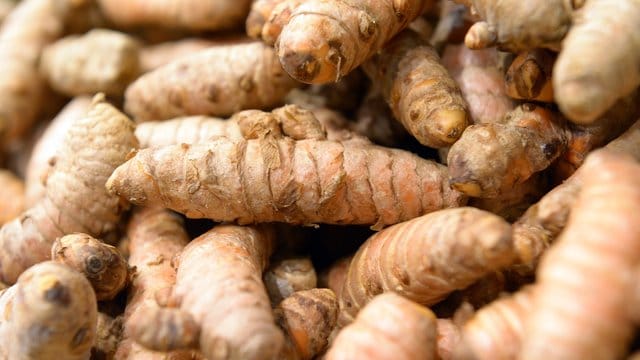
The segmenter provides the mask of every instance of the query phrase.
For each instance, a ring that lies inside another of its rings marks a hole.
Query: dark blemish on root
[[[284,55],[281,59],[281,61],[287,72],[291,73],[297,79],[304,82],[310,82],[320,73],[321,66],[318,60],[312,54],[302,54],[291,52]]]
[[[54,285],[45,291],[44,295],[44,299],[49,302],[60,305],[66,307],[70,305],[71,301],[70,293],[68,288],[56,281]]]

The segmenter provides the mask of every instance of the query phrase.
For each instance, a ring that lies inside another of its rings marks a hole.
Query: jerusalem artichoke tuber
[[[4,359],[29,360],[33,359],[48,360],[57,360],[62,359],[75,360],[88,359],[96,334],[97,310],[96,299],[90,284],[84,276],[64,265],[48,261],[35,265],[23,273],[16,284],[0,293],[0,357]]]
[[[489,273],[510,264],[515,256],[509,224],[497,216],[475,208],[464,207],[439,211],[393,226],[374,235],[361,246],[351,262],[340,298],[341,311],[339,322],[342,326],[352,321],[356,313],[374,296],[380,293],[392,291],[421,304],[430,305],[437,303],[454,290],[463,289]]]
[[[335,339],[325,358],[329,360],[364,358],[375,360],[380,359],[395,359],[399,360],[410,359],[437,359],[436,346],[437,327],[436,318],[430,310],[400,296],[392,293],[388,293],[376,296],[358,315],[353,323],[342,330]]]
[[[449,146],[458,139],[468,124],[467,105],[456,83],[441,64],[437,52],[410,30],[405,30],[385,45],[384,49],[365,63],[363,67],[373,83],[380,84],[383,95],[393,111],[395,118],[401,122],[411,135],[424,145],[437,148]]]
[[[138,146],[133,131],[133,124],[128,118],[104,101],[103,96],[96,96],[86,116],[80,118],[69,128],[66,138],[55,159],[55,164],[46,180],[46,197],[41,200],[13,221],[4,225],[0,230],[0,246],[3,250],[0,254],[0,281],[11,284],[15,282],[19,274],[31,265],[49,258],[51,245],[56,238],[69,233],[80,232],[99,237],[115,230],[125,205],[118,197],[106,193],[105,182],[116,166],[122,163],[131,150]]]
[[[272,107],[281,102],[287,93],[298,85],[282,69],[276,58],[274,50],[260,42],[251,42],[216,46],[197,52],[186,58],[180,58],[142,76],[129,86],[125,94],[125,109],[137,121],[159,120],[186,115],[198,115],[227,116],[244,109],[259,109]]]
[[[75,233],[56,239],[51,248],[52,260],[64,264],[85,275],[90,282],[96,294],[97,301],[111,300],[126,286],[129,279],[129,269],[126,261],[115,247],[105,244],[87,234]]]
[[[412,0],[403,2],[362,0],[355,0],[347,2],[334,0],[309,0],[295,8],[288,23],[284,27],[276,43],[279,57],[283,67],[293,78],[305,83],[321,83],[335,81],[352,71],[383,47],[388,41],[406,27],[413,20],[433,4],[432,0]]]

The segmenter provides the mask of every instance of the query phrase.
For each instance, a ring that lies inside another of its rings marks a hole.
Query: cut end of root
[[[462,134],[468,123],[468,117],[467,112],[462,109],[444,109],[436,113],[433,119],[433,128],[435,131],[435,137],[447,146],[453,144]]]

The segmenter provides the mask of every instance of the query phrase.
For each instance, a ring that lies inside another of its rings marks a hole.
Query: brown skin
[[[640,43],[640,34],[637,30],[637,25],[640,21],[640,4],[635,1],[620,1],[612,3],[602,0],[586,1],[585,6],[574,14],[572,27],[562,44],[563,48],[554,67],[553,85],[555,92],[555,99],[562,112],[572,121],[578,124],[590,124],[608,109],[620,98],[632,92],[640,83],[640,70],[637,64],[640,63],[640,49],[628,45]],[[606,54],[602,54],[598,49],[607,49]]]
[[[118,345],[122,338],[123,318],[120,316],[114,318],[102,312],[98,312],[97,319],[97,324],[96,339],[91,351],[92,359],[113,359]]]
[[[265,43],[269,45],[274,45],[279,37],[283,29],[289,22],[293,13],[299,5],[303,4],[306,0],[280,0],[278,4],[273,8],[261,29],[260,36]]]
[[[440,317],[455,317],[461,307],[470,307],[471,310],[481,308],[497,298],[505,291],[506,281],[504,274],[501,272],[494,272],[488,274],[468,287],[454,292],[443,301],[430,308]]]
[[[109,20],[120,26],[129,27],[149,25],[170,28],[179,28],[191,30],[215,30],[230,29],[241,25],[249,11],[251,0],[241,0],[237,1],[227,0],[210,1],[196,0],[181,1],[175,4],[172,0],[98,0],[102,11]]]
[[[549,192],[537,203],[530,207],[527,211],[514,225],[514,241],[519,257],[518,271],[525,274],[531,274],[536,267],[542,253],[556,238],[564,228],[567,223],[570,211],[577,198],[584,180],[583,170],[579,170],[560,185]],[[629,130],[605,146],[606,149],[630,156],[640,162],[640,122],[636,122]]]
[[[72,11],[71,1],[43,0],[29,0],[20,2],[5,20],[0,31],[0,145],[5,147],[12,141],[24,136],[34,123],[43,105],[46,88],[45,81],[39,76],[37,65],[42,49],[62,35],[65,23]]]
[[[443,208],[460,206],[466,199],[446,185],[447,172],[445,167],[401,150],[388,149],[360,142],[340,142],[320,140],[262,139],[239,141],[218,138],[204,144],[166,146],[161,148],[142,150],[114,172],[107,186],[111,192],[141,206],[163,206],[180,212],[191,218],[207,218],[219,221],[236,221],[241,224],[261,222],[285,222],[293,224],[329,223],[334,224],[367,224],[379,228]]]
[[[533,49],[519,54],[512,62],[505,76],[506,88],[506,93],[512,98],[532,101],[553,102],[552,69],[556,56],[553,52],[543,49]]]
[[[496,197],[529,179],[534,173],[544,170],[567,148],[568,134],[563,118],[547,109],[531,104],[523,104],[508,114],[504,123],[492,123],[470,126],[460,139],[450,149],[447,162],[449,167],[451,186],[467,195],[475,197]]]
[[[339,297],[341,293],[344,282],[346,278],[347,272],[351,261],[351,257],[345,257],[333,263],[325,273],[321,274],[319,281],[321,285],[330,289]]]
[[[245,26],[247,35],[255,39],[259,39],[264,25],[275,6],[283,2],[283,0],[256,0],[252,3],[250,11],[246,19]]]
[[[24,211],[25,205],[25,186],[23,181],[14,175],[11,171],[2,169],[0,172],[0,198],[4,199],[2,204],[0,207],[0,225],[8,222],[19,216]]]
[[[41,72],[52,88],[60,93],[71,96],[101,92],[116,97],[123,95],[126,87],[139,75],[139,47],[135,39],[126,34],[104,29],[95,29],[83,35],[66,37],[45,48],[40,63]]]
[[[292,257],[273,262],[265,272],[263,276],[263,280],[272,304],[276,305],[293,294],[294,292],[312,289],[317,287],[317,278],[315,270],[309,258],[299,257]]]
[[[500,69],[501,63],[500,55],[496,49],[471,50],[463,45],[447,45],[442,56],[442,62],[459,86],[463,97],[467,101],[471,123],[477,124],[492,123],[499,121],[510,111],[514,109],[515,105],[505,92],[505,81],[503,73]]]
[[[211,47],[185,58],[180,58],[140,77],[126,90],[124,109],[138,121],[159,120],[188,115],[229,116],[238,111],[245,109],[263,109],[278,105],[284,98],[288,91],[299,85],[282,70],[276,58],[274,49],[259,42],[251,42]]]
[[[355,122],[351,123],[349,127],[353,131],[366,137],[373,142],[381,145],[391,147],[399,145],[407,136],[407,132],[403,125],[395,119],[391,110],[380,92],[371,89],[362,101],[356,113]]]
[[[306,83],[322,83],[336,81],[356,68],[382,48],[384,44],[397,34],[434,3],[429,0],[412,0],[399,3],[391,1],[356,0],[348,3],[334,0],[327,1],[317,0],[309,0],[294,10],[289,21],[284,27],[276,43],[279,58],[284,68],[293,78]]]
[[[321,353],[327,348],[330,336],[335,326],[338,315],[338,301],[335,294],[330,289],[310,289],[296,292],[281,302],[274,311],[276,321],[285,333],[285,343],[278,358],[290,360],[311,360]]]
[[[437,359],[436,347],[437,327],[436,318],[430,310],[398,295],[391,293],[376,296],[358,315],[354,322],[339,333],[325,357],[328,360],[334,360],[363,358],[375,360],[382,359],[396,359],[400,360],[409,359]]]
[[[46,180],[46,196],[13,221],[4,225],[0,230],[0,246],[3,250],[0,254],[0,281],[10,284],[15,283],[18,275],[32,265],[49,258],[52,243],[57,238],[69,233],[80,232],[101,238],[116,230],[122,212],[126,206],[118,197],[107,193],[105,187],[106,180],[117,166],[124,162],[128,154],[138,145],[134,135],[132,122],[116,109],[104,101],[103,97],[96,96],[88,113],[77,121],[69,128],[66,138],[55,159],[55,163]]]
[[[129,335],[137,344],[154,351],[163,352],[177,350],[173,353],[181,353],[188,354],[188,349],[197,349],[200,332],[200,323],[195,320],[190,314],[180,309],[168,308],[161,308],[157,306],[146,306],[138,309],[129,319],[127,330]]]
[[[523,339],[521,359],[615,359],[624,356],[633,337],[634,327],[628,306],[635,283],[635,269],[640,260],[640,229],[636,226],[640,221],[640,166],[634,158],[607,150],[600,150],[590,154],[582,168],[585,174],[583,186],[570,214],[567,225],[557,242],[544,256],[537,273],[536,291],[525,329],[527,336]],[[566,306],[565,299],[571,299],[571,307]]]
[[[26,191],[25,198],[26,204],[29,208],[46,196],[46,190],[44,185],[44,181],[52,166],[52,160],[63,144],[66,135],[69,129],[76,120],[85,116],[91,105],[91,97],[75,97],[53,118],[32,149],[27,166],[25,180]]]
[[[32,359],[53,360],[60,359],[79,360],[88,358],[96,335],[97,310],[96,299],[90,284],[84,276],[64,265],[48,261],[35,265],[22,274],[15,285],[5,290],[0,295],[0,357],[6,359],[27,360]]]
[[[560,42],[571,25],[573,5],[571,0],[553,0],[542,2],[498,1],[490,0],[455,0],[459,3],[465,3],[472,8],[472,13],[476,13],[483,21],[476,22],[469,30],[465,38],[465,45],[472,49],[480,49],[493,46],[512,52],[516,52],[541,47],[558,49]]]
[[[172,265],[172,258],[181,251],[188,242],[189,238],[183,226],[183,222],[181,218],[167,210],[159,208],[143,208],[135,211],[127,227],[127,237],[129,241],[129,265],[136,269],[129,291],[129,296],[124,315],[124,324],[125,328],[122,340],[118,346],[116,355],[118,359],[179,360],[191,360],[191,354],[186,351],[177,351],[165,354],[156,353],[142,347],[131,339],[130,327],[136,324],[131,320],[138,312],[144,312],[146,308],[158,308],[157,298],[162,297],[163,293],[169,293],[175,282],[176,271]]]
[[[425,42],[414,32],[406,30],[389,42],[380,53],[374,56],[362,66],[373,83],[380,85],[382,93],[392,110],[396,119],[400,121],[412,136],[424,145],[436,148],[449,146],[458,139],[469,122],[467,105],[457,85],[446,70],[440,63],[440,59],[436,51]]]
[[[533,310],[534,287],[529,286],[523,288],[514,294],[499,299],[480,309],[463,325],[462,332],[463,344],[456,350],[458,358],[471,358],[479,360],[507,360],[516,359],[520,350],[522,341],[525,336],[525,326],[528,314]]]
[[[352,321],[359,310],[377,294],[391,291],[424,305],[432,305],[440,301],[453,291],[465,288],[486,275],[513,262],[515,254],[509,224],[495,215],[475,208],[465,207],[439,211],[393,226],[374,235],[361,246],[351,262],[340,298],[341,312],[339,323],[343,326]]]
[[[243,227],[231,225],[220,225],[190,242],[180,255],[176,283],[173,294],[179,308],[184,312],[189,314],[200,323],[201,329],[199,341],[202,354],[208,359],[272,359],[279,352],[284,340],[283,334],[275,325],[268,297],[261,279],[262,272],[266,267],[268,259],[273,247],[273,233],[267,227]]]
[[[57,239],[53,244],[51,250],[51,256],[52,260],[66,265],[84,274],[90,282],[95,291],[97,300],[101,301],[106,300],[111,300],[126,286],[129,279],[129,269],[127,262],[115,247],[105,244],[98,240],[86,234],[77,233],[64,236]]]

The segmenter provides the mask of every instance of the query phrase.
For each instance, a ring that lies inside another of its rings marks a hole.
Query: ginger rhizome
[[[123,96],[126,87],[139,75],[139,51],[137,42],[131,37],[125,34],[114,31],[102,29],[95,29],[81,36],[72,36],[66,37],[45,48],[40,63],[40,69],[52,88],[62,94],[72,96],[100,92],[114,96]]]
[[[593,122],[620,98],[632,92],[640,83],[640,70],[637,64],[640,63],[640,51],[635,44],[640,44],[640,34],[637,30],[637,25],[640,21],[640,4],[636,1],[620,1],[614,2],[599,0],[589,0],[580,10],[576,11],[571,29],[562,44],[563,48],[554,67],[553,86],[555,90],[555,98],[560,109],[571,121],[581,124],[588,124]],[[607,49],[606,56],[601,56],[597,49]]]
[[[158,208],[145,208],[135,210],[127,228],[127,236],[129,240],[129,264],[135,271],[129,290],[129,296],[124,315],[124,334],[116,352],[117,358],[136,359],[134,358],[161,359],[160,355],[156,354],[136,343],[131,337],[130,327],[135,326],[132,320],[138,312],[144,312],[146,308],[155,308],[163,304],[159,304],[157,300],[169,294],[175,282],[176,271],[172,265],[172,259],[182,250],[189,240],[180,217],[167,210]],[[177,351],[168,354],[172,360],[191,360],[191,356],[188,351]]]
[[[296,292],[282,301],[274,311],[276,321],[285,333],[285,342],[278,359],[286,360],[311,360],[321,353],[327,348],[330,336],[336,324],[338,313],[338,302],[335,294],[330,289],[310,289]]]
[[[146,25],[164,27],[169,29],[178,28],[197,30],[216,30],[231,29],[242,24],[249,10],[251,4],[251,0],[218,0],[214,1],[200,0],[186,0],[175,2],[171,0],[98,0],[101,10],[108,19],[119,26],[130,27]]]
[[[456,143],[450,149],[447,160],[450,174],[450,184],[458,190],[475,197],[496,197],[528,179],[531,175],[548,167],[567,148],[568,136],[564,120],[558,115],[542,107],[530,104],[520,106],[506,116],[504,123],[490,123],[470,126]]]
[[[60,359],[79,360],[88,359],[96,334],[97,310],[96,299],[91,285],[83,275],[64,265],[48,261],[35,265],[23,273],[16,284],[0,293],[0,357],[6,359],[27,360],[31,359],[54,360]]]
[[[9,142],[24,136],[34,123],[45,100],[46,83],[38,74],[38,61],[43,48],[48,44],[63,35],[65,24],[72,11],[72,0],[26,0],[20,2],[5,20],[0,29],[0,145],[5,148]]]
[[[556,55],[550,51],[543,49],[534,49],[534,50],[522,52],[514,59],[505,75],[506,91],[509,96],[516,99],[523,99],[532,101],[553,102],[552,70]]]
[[[3,169],[0,172],[0,199],[3,199],[0,205],[0,225],[8,222],[19,216],[24,211],[25,205],[25,186],[24,182],[10,171]]]
[[[388,359],[408,360],[413,359],[437,359],[436,348],[437,324],[435,316],[430,310],[400,296],[392,293],[388,293],[376,296],[358,315],[353,323],[339,332],[325,358],[329,360],[364,358],[377,360]]]
[[[424,145],[437,148],[449,146],[458,139],[469,122],[467,106],[457,85],[443,66],[437,53],[433,48],[424,42],[412,31],[406,30],[394,38],[376,55],[362,66],[373,82],[379,85],[395,116],[416,139]]]
[[[640,220],[640,165],[631,157],[607,150],[601,150],[590,155],[581,169],[584,174],[582,189],[573,207],[566,227],[557,242],[542,258],[537,274],[537,283],[529,318],[525,330],[527,335],[523,340],[521,359],[557,358],[568,359],[606,359],[621,358],[633,336],[633,322],[628,312],[630,299],[635,283],[635,270],[640,258],[640,230],[635,226]],[[565,299],[572,299],[570,308],[566,307]],[[598,294],[596,303],[594,298],[589,294]]]
[[[91,97],[75,97],[51,120],[33,148],[26,168],[25,181],[26,192],[25,196],[26,206],[31,207],[46,195],[46,190],[44,186],[44,181],[52,166],[53,160],[64,142],[67,133],[72,124],[85,115],[89,109],[91,104]]]
[[[392,38],[407,26],[434,3],[430,0],[411,0],[402,2],[371,0],[358,0],[347,2],[332,0],[308,0],[295,8],[288,23],[284,27],[276,43],[279,57],[283,67],[293,78],[306,83],[321,83],[335,81],[352,71],[377,52]]]
[[[479,49],[496,45],[500,48],[508,51],[515,52],[541,47],[558,49],[561,41],[571,25],[572,15],[576,1],[566,0],[550,0],[541,2],[498,1],[492,0],[454,0],[472,7],[472,12],[477,14],[482,20],[475,23],[469,30],[465,38],[465,45],[472,49]]]
[[[185,58],[180,58],[142,76],[129,86],[125,94],[125,110],[137,121],[159,120],[188,115],[228,116],[243,109],[264,109],[279,105],[289,90],[299,85],[285,73],[278,62],[274,49],[259,42],[240,43],[215,46],[195,53]]]
[[[219,221],[236,221],[241,224],[276,221],[297,224],[330,223],[335,224],[367,224],[379,227],[407,220],[438,209],[458,206],[464,203],[465,198],[447,186],[447,171],[445,167],[401,150],[383,148],[360,142],[341,142],[311,139],[296,141],[286,137],[277,139],[260,139],[233,141],[223,138],[217,138],[203,144],[169,146],[142,150],[113,173],[107,186],[110,190],[137,205],[146,206],[160,205],[180,212],[191,218],[207,218]]]
[[[119,197],[108,194],[105,188],[106,180],[117,166],[123,163],[130,152],[138,146],[134,133],[134,126],[130,119],[104,101],[103,97],[99,95],[94,98],[88,113],[72,124],[68,130],[64,142],[54,160],[55,164],[46,178],[46,196],[13,221],[6,224],[0,229],[0,246],[3,250],[0,254],[0,281],[10,284],[14,283],[19,275],[30,266],[49,258],[52,243],[57,238],[69,233],[80,232],[101,238],[116,229],[121,213],[126,206]]]
[[[376,294],[392,291],[423,305],[432,305],[442,300],[451,292],[465,288],[491,272],[502,268],[512,263],[515,255],[512,239],[510,225],[500,217],[484,211],[468,207],[437,211],[403,223],[397,224],[374,235],[362,245],[352,260],[340,296],[341,315],[339,319],[341,326],[351,322],[359,310]]]
[[[175,286],[173,292],[178,308],[183,312],[191,315],[201,326],[199,341],[201,353],[208,359],[272,359],[278,354],[284,341],[284,336],[275,324],[268,297],[261,278],[274,244],[274,234],[268,227],[245,227],[230,225],[220,225],[190,242],[180,255]]]
[[[129,269],[127,262],[115,247],[104,243],[86,234],[77,233],[64,236],[56,240],[51,248],[52,260],[66,265],[80,272],[87,277],[95,291],[97,300],[111,300],[126,286],[129,279]]]
[[[269,267],[264,273],[263,280],[272,304],[276,305],[293,294],[294,292],[313,289],[317,287],[317,276],[310,258],[306,257],[289,257],[271,263]]]

